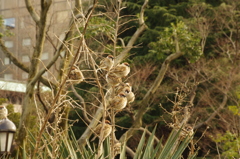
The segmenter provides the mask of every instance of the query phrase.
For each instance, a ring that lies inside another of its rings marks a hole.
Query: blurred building
[[[9,36],[4,38],[4,42],[6,47],[23,63],[27,66],[29,64],[31,55],[35,44],[36,28],[35,24],[27,10],[25,4],[25,0],[4,0],[0,2],[0,14],[3,19],[4,29],[8,30]],[[71,16],[71,11],[70,11],[73,7],[72,0],[54,0],[49,12],[48,19],[48,34],[55,45],[58,42],[57,37],[61,35],[68,27],[68,23]],[[29,75],[25,72],[13,65],[9,58],[5,56],[0,49],[0,80],[9,81],[25,81]],[[53,55],[54,51],[54,47],[52,45],[49,40],[46,40],[43,52],[41,59],[43,67]],[[33,5],[39,14],[40,0],[32,0]],[[44,76],[48,76],[47,72]]]
[[[9,51],[25,65],[29,65],[31,56],[35,45],[36,26],[30,15],[27,10],[25,4],[25,0],[0,0],[0,15],[3,20],[3,28],[0,28],[1,32],[7,31],[9,34],[9,36],[3,38],[5,46],[7,47]],[[47,23],[48,21],[47,34],[50,38],[46,38],[43,53],[41,57],[41,67],[44,67],[53,56],[54,52],[54,48],[52,44],[56,45],[59,44],[58,37],[65,32],[68,28],[69,21],[71,16],[74,5],[74,0],[53,0],[49,13]],[[5,84],[12,82],[20,84],[18,85],[24,84],[28,77],[28,74],[15,66],[10,60],[9,58],[5,56],[0,48],[0,82],[5,82]],[[40,0],[31,0],[32,3],[37,12],[40,13]],[[11,90],[6,90],[9,88],[0,84],[0,91],[8,91],[19,92],[20,95],[25,91],[16,89],[15,91]],[[43,75],[47,78],[51,78],[52,74],[51,75],[47,72]],[[0,92],[0,99],[1,97],[3,93]],[[55,72],[52,69],[51,72]]]

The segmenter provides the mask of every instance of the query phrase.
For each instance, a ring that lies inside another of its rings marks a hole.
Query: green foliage
[[[198,37],[197,33],[191,32],[185,24],[181,21],[176,24],[171,23],[171,27],[167,27],[161,34],[161,36],[157,42],[151,42],[149,45],[150,48],[148,57],[149,55],[152,59],[156,58],[161,61],[162,61],[168,56],[173,53],[177,52],[178,46],[179,46],[179,51],[184,52],[184,56],[190,60],[192,62],[197,61],[195,60],[199,59],[202,54],[200,45],[200,40]]]
[[[235,115],[236,115],[240,116],[240,109],[236,106],[228,106],[228,109]]]
[[[21,115],[20,113],[15,113],[14,110],[14,106],[11,104],[9,104],[9,106],[8,104],[6,108],[8,109],[8,118],[17,126],[15,127],[19,127],[19,123]]]
[[[107,48],[107,42],[109,42],[109,39],[113,39],[114,35],[115,28],[115,24],[114,21],[107,16],[95,16],[97,17],[92,17],[89,21],[87,31],[86,29],[85,37],[88,41],[89,45],[90,48],[101,51],[104,49],[102,48]],[[83,26],[78,29],[82,32],[83,32],[84,28]],[[108,51],[111,49],[107,49]]]
[[[115,27],[113,22],[106,19],[106,17],[99,17],[95,16],[97,17],[92,17],[89,22],[89,26],[87,30],[87,33],[85,34],[86,38],[91,38],[89,37],[101,35],[109,36],[111,37],[114,32],[114,27]],[[80,30],[83,30],[83,28],[80,28]]]
[[[133,48],[131,52],[135,58],[136,57],[137,54],[137,58],[134,59],[138,62],[140,61],[141,62],[146,60],[155,61],[155,59],[154,58],[149,58],[148,54],[149,54],[149,43],[158,41],[159,34],[167,27],[171,27],[170,23],[175,23],[180,20],[182,20],[189,17],[189,15],[187,11],[188,0],[178,1],[174,1],[150,0],[144,14],[145,23],[147,24],[148,28],[138,40],[136,43],[141,44],[139,48],[134,49]],[[139,1],[134,0],[130,0],[126,2],[127,9],[122,13],[127,14],[137,14],[140,12],[141,6],[144,2],[143,0]],[[131,33],[135,31],[135,28],[132,29],[126,32],[124,39],[130,35],[132,35]],[[134,23],[130,25],[134,25],[138,26],[138,23]],[[155,57],[153,56],[149,55],[152,57]]]
[[[156,127],[155,127],[148,139],[146,142],[146,132],[145,130],[140,141],[138,145],[134,159],[146,159],[144,158],[153,159],[163,159],[161,158],[168,159],[172,158],[175,159],[182,158],[182,154],[184,150],[185,150],[192,139],[191,137],[188,137],[179,143],[179,137],[181,130],[177,131],[173,130],[169,136],[165,144],[163,144],[161,139],[156,145],[154,139],[156,128]],[[187,157],[190,158],[194,158],[194,157],[197,153],[196,151],[195,153]]]
[[[240,136],[236,135],[238,134],[232,133],[229,131],[227,131],[224,135],[218,134],[215,140],[214,138],[214,140],[219,146],[222,151],[221,155],[227,158],[239,158],[240,156],[239,152],[240,140]]]
[[[0,27],[1,31],[0,34],[0,38],[5,37],[13,36],[14,35],[10,30],[5,28],[4,23],[4,21],[1,15],[0,16]]]
[[[19,122],[21,114],[19,113],[15,113],[14,110],[14,105],[10,104],[8,104],[9,105],[6,105],[7,110],[8,108],[8,117],[16,126],[17,128],[19,126]],[[8,100],[5,98],[0,98],[0,105],[4,103],[7,103]]]
[[[235,115],[236,115],[240,116],[240,110],[239,106],[234,105],[230,105],[229,107],[228,105],[228,109]],[[237,92],[235,94],[237,99],[240,99],[240,95],[239,91],[235,91]],[[239,89],[238,87],[237,89]]]
[[[7,101],[7,99],[5,98],[0,98],[0,104],[6,103]]]
[[[225,157],[228,158],[239,158],[240,156],[239,152],[240,140],[240,136],[238,134],[227,131],[226,133],[222,135],[223,134],[218,134],[216,138],[213,139],[217,144],[221,150],[220,154]],[[237,106],[228,106],[228,109],[235,115],[240,116],[240,108]],[[239,94],[237,94],[238,96],[239,99]]]
[[[60,159],[72,158],[85,159],[89,159],[96,158],[97,154],[97,148],[96,148],[88,143],[86,147],[80,149],[80,148],[71,128],[69,130],[69,135],[58,133],[60,134],[54,134],[58,136],[58,140],[53,140],[53,136],[48,133],[44,133],[41,139],[41,151],[38,150],[34,158],[38,159],[43,159],[51,157],[52,152],[54,151],[56,157]],[[182,157],[182,153],[187,147],[192,138],[188,137],[179,143],[179,139],[180,129],[178,132],[174,131],[170,134],[167,141],[163,144],[161,139],[157,144],[155,138],[156,126],[149,137],[146,136],[146,131],[144,131],[135,153],[134,159],[160,159],[164,158],[168,159],[172,158],[177,159]],[[111,144],[109,138],[107,138],[104,143],[103,156],[99,157],[109,159],[111,158],[110,154],[110,150]],[[36,139],[30,131],[29,133],[28,143],[32,146],[30,147],[33,151],[36,147]],[[126,159],[126,143],[123,143],[120,154],[120,159]],[[23,152],[25,152],[23,159],[24,159],[31,155],[24,149]],[[194,158],[197,152],[194,153],[194,154],[187,158]]]
[[[150,21],[150,28],[151,28],[158,26],[166,26],[173,22],[175,22],[177,20],[176,11],[175,9],[170,9],[166,7],[160,6],[152,6],[154,7],[146,11],[147,21],[147,25]],[[162,19],[160,20],[155,20],[157,19]]]
[[[59,133],[54,132],[54,133],[50,135],[49,133],[44,133],[41,139],[41,150],[38,150],[34,157],[34,158],[38,159],[42,159],[53,158],[52,154],[54,154],[54,158],[63,159],[69,158],[86,159],[92,159],[96,156],[96,151],[94,150],[89,146],[80,149],[77,140],[73,134],[73,133],[70,127],[68,136],[66,133]],[[36,147],[36,138],[30,131],[29,134],[28,143],[30,144],[30,148],[32,151],[37,148]],[[33,154],[29,153],[25,153],[28,152],[25,149],[23,150],[24,154],[22,155],[27,156],[22,158],[24,159],[29,157]],[[57,140],[52,138],[57,136]]]

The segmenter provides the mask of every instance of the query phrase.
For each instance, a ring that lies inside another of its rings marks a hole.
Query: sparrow
[[[119,82],[121,83],[116,84],[114,87],[114,84],[112,88],[111,86],[108,90],[107,88],[107,91],[105,95],[106,99],[110,99],[109,98],[119,94],[120,93],[125,91],[125,89],[131,89],[130,85],[128,84],[130,83]]]
[[[130,89],[128,90],[132,91],[132,85],[129,83],[125,83],[125,85]]]
[[[130,66],[127,62],[123,62],[125,63],[119,64],[115,67],[113,67],[110,71],[117,75],[119,77],[124,77],[128,75],[130,71]]]
[[[106,79],[107,83],[111,86],[114,86],[120,83],[121,81],[122,83],[122,79],[115,74],[116,73],[110,72],[106,74]]]
[[[129,90],[131,89],[126,89],[124,92],[125,97],[126,96],[128,103],[132,103],[135,99],[135,96],[133,92],[131,91]]]
[[[108,71],[113,67],[114,63],[114,57],[112,55],[108,55],[107,57],[100,61],[100,64],[99,69],[102,69]]]
[[[132,91],[132,86],[128,83],[126,83],[122,82],[118,84],[113,88],[115,89],[115,93],[118,94],[121,92],[125,92],[126,90],[127,89],[131,91]]]
[[[128,101],[127,100],[126,95],[125,97],[124,93],[119,93],[118,95],[113,98],[110,99],[109,104],[110,108],[113,108],[115,110],[120,111],[124,108],[126,107]]]
[[[187,126],[185,129],[185,130],[189,136],[192,136],[194,134],[193,129],[191,126]]]
[[[96,126],[94,130],[95,135],[93,139],[91,141],[95,140],[96,137],[99,137],[100,138],[101,133],[101,129],[103,132],[103,136],[102,141],[103,141],[111,134],[112,130],[112,125],[111,127],[110,122],[109,120],[105,120],[104,128],[102,123],[101,123]]]
[[[114,156],[116,156],[116,155],[121,153],[121,143],[120,142],[116,142],[114,145],[113,149],[114,151]]]
[[[84,79],[84,77],[81,71],[80,70],[77,66],[73,65],[69,74],[69,81],[73,84],[77,84],[83,81]]]
[[[193,130],[193,128],[192,127],[188,125],[188,127],[187,125],[184,129],[183,127],[180,134],[180,139],[182,140],[187,137],[190,136],[188,137],[192,137],[194,133]]]
[[[5,119],[7,118],[8,112],[7,108],[5,106],[1,105],[0,106],[0,120]]]

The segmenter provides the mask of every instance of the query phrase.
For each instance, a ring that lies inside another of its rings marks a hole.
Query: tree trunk
[[[42,53],[45,40],[46,25],[47,14],[52,2],[51,0],[47,0],[47,1],[42,0],[41,3],[41,8],[40,19],[36,18],[34,18],[36,24],[36,28],[37,30],[35,47],[31,58],[31,63],[30,63],[28,80],[27,85],[26,94],[24,98],[22,109],[22,114],[20,122],[19,132],[18,136],[17,141],[20,147],[25,148],[26,138],[27,132],[30,128],[32,122],[38,123],[36,122],[38,121],[34,118],[30,119],[31,115],[34,115],[36,112],[34,96],[34,88],[39,78],[39,67],[40,58]],[[30,2],[31,1],[26,0],[26,5],[32,17],[36,13],[33,8],[29,10],[29,6],[31,8],[32,6]]]

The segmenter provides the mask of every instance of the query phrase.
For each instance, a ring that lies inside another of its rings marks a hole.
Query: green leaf
[[[126,159],[126,155],[125,157],[126,151],[126,142],[124,142],[124,144],[122,148],[122,150],[120,154],[120,159]]]
[[[192,137],[189,136],[185,138],[177,149],[177,150],[174,154],[172,158],[174,159],[175,158],[180,158],[184,150],[185,150],[192,138]]]
[[[240,112],[238,107],[236,106],[228,106],[228,109],[235,115],[236,115],[240,116]]]
[[[146,131],[144,131],[141,138],[139,143],[135,154],[134,159],[139,159],[139,158],[142,153],[143,148],[145,141],[145,137]]]
[[[169,158],[173,149],[176,145],[174,144],[177,144],[180,132],[181,132],[181,129],[178,130],[180,131],[175,132],[177,131],[173,129],[168,138],[163,148],[163,149],[160,154],[158,158],[160,159],[165,158]]]
[[[149,158],[150,159],[150,156],[153,156],[153,152],[154,148],[153,146],[155,134],[156,128],[158,126],[155,126],[151,135],[148,140],[148,142],[146,146],[145,153],[144,151],[143,159],[145,158]]]

